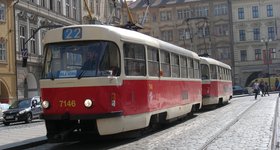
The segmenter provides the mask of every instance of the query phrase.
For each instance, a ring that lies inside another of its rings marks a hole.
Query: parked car
[[[247,89],[242,87],[238,85],[234,85],[236,86],[233,86],[233,95],[237,95],[248,94],[248,90]]]
[[[3,120],[3,112],[7,110],[9,110],[7,109],[11,106],[9,104],[5,103],[0,103],[0,122],[4,121]]]
[[[38,103],[37,99],[29,98],[27,99],[23,99],[16,101],[10,106],[8,110],[3,113],[3,119],[4,117],[3,123],[4,125],[8,125],[13,122],[18,122],[25,121],[26,123],[30,123],[33,119],[40,118],[42,114],[42,108],[39,100],[39,102]]]

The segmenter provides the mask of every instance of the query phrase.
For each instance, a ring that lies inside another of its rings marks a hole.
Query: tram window
[[[151,47],[148,46],[148,70],[149,76],[157,76],[158,78],[159,74],[159,56],[158,49]]]
[[[217,69],[215,65],[210,65],[211,73],[211,78],[213,79],[217,79]]]
[[[188,68],[189,78],[194,78],[194,66],[193,59],[192,58],[188,58],[187,60]]]
[[[188,76],[187,64],[187,60],[186,57],[182,57],[182,55],[180,59],[181,63],[180,66],[181,64],[181,78],[187,78]]]
[[[171,76],[170,67],[170,54],[167,52],[162,50],[161,53],[161,67],[163,72],[163,76],[165,77],[169,77]]]
[[[120,55],[118,49],[118,48],[115,44],[109,43],[106,48],[102,59],[100,63],[100,70],[103,71],[112,71],[112,75],[117,76],[121,75],[120,74]]]
[[[175,54],[172,54],[171,57],[172,73],[172,77],[180,77],[180,73],[179,62],[179,56]]]
[[[193,63],[194,61],[194,78],[199,79],[200,77],[199,67],[199,63],[198,60],[194,60]]]
[[[125,69],[125,71],[126,75],[131,76],[145,76],[146,74],[145,56],[145,49],[144,45],[139,44],[127,43],[126,43],[123,45],[124,49]]]
[[[202,80],[206,80],[209,79],[209,69],[208,65],[205,64],[201,64],[201,72]]]
[[[222,80],[223,78],[223,72],[221,67],[219,65],[218,70],[218,74],[219,80]]]
[[[65,55],[66,53],[66,57],[62,57],[67,60],[65,60],[66,64],[65,63],[66,67],[63,67],[67,69],[65,70],[72,70],[79,69],[82,64],[82,55],[80,53],[66,52]]]

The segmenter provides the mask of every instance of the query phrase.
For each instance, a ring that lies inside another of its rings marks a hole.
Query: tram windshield
[[[88,77],[111,76],[113,75],[117,77],[120,73],[120,57],[119,50],[116,44],[112,42],[102,41],[90,41],[86,42],[82,40],[81,42],[61,43],[48,44],[45,48],[45,54],[44,67],[43,71],[42,78],[48,79],[67,78],[77,78],[79,79],[83,77]]]

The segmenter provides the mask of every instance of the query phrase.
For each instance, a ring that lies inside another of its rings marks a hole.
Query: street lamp
[[[270,65],[269,67],[270,63],[270,53],[268,47],[268,43],[272,41],[271,39],[266,39],[268,38],[264,39],[264,38],[260,41],[264,43],[265,43],[266,51],[266,59],[265,57],[266,61],[263,62],[267,63],[267,70],[268,74],[269,90],[271,88],[270,79]]]

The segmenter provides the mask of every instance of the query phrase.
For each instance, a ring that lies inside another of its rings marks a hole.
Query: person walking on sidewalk
[[[263,93],[265,97],[266,93],[269,97],[268,89],[269,91],[269,86],[267,82],[265,82],[264,85],[264,93]]]
[[[259,95],[259,88],[260,90],[258,80],[254,80],[256,81],[254,82],[252,87],[254,91],[255,95],[255,101],[257,98],[258,93]]]
[[[280,83],[279,81],[278,84],[277,89],[280,89]],[[278,95],[280,98],[280,90],[279,91],[279,95]]]
[[[265,89],[265,85],[263,80],[261,79],[260,83],[259,84],[259,88],[260,92],[259,90],[261,96],[263,97],[264,95]]]

